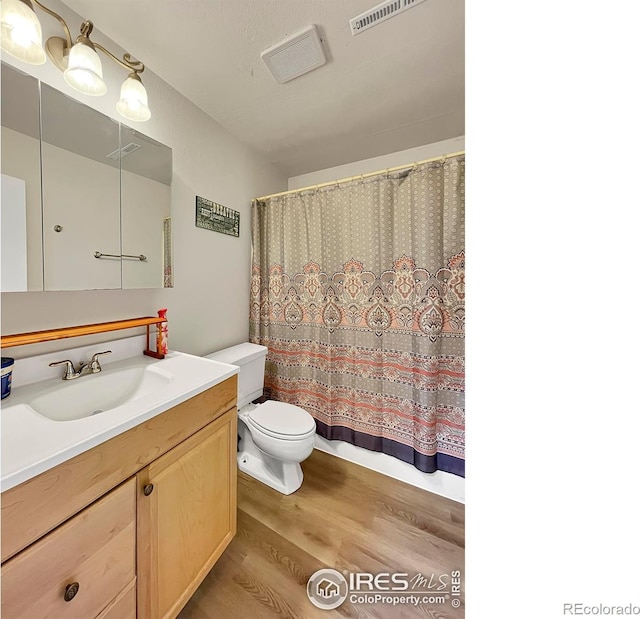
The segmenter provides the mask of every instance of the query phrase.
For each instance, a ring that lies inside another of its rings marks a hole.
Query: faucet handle
[[[70,380],[78,377],[80,372],[76,372],[75,368],[71,360],[61,360],[63,361],[53,362],[48,365],[52,367],[61,365],[66,364],[65,371],[63,375],[63,380]]]
[[[102,355],[110,354],[113,352],[110,350],[96,353],[92,356],[90,363],[91,368],[94,373],[100,372],[102,369],[99,362],[99,357]]]

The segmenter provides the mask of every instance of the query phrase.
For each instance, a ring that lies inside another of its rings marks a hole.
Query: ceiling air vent
[[[289,81],[325,64],[327,60],[315,25],[311,25],[273,46],[263,51],[261,57],[278,83],[284,83]]]
[[[107,155],[107,158],[114,160],[117,160],[125,157],[131,154],[142,147],[142,145],[132,142],[125,146],[120,149],[118,149]]]
[[[353,18],[349,21],[351,29],[352,35],[358,34],[424,1],[425,0],[388,0]]]

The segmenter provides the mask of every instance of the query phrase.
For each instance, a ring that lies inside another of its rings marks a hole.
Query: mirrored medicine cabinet
[[[135,288],[158,288],[171,286],[171,206],[172,152],[170,148],[69,97],[46,84],[3,63],[1,91],[2,255],[2,291],[46,291]]]

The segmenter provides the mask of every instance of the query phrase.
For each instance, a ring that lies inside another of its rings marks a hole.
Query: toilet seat
[[[314,418],[305,410],[295,405],[270,400],[258,406],[248,413],[247,420],[255,429],[269,436],[285,440],[299,440],[304,439],[311,435],[315,434],[316,426]]]

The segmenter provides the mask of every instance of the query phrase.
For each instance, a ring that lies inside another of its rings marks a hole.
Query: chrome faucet
[[[76,370],[72,361],[70,360],[66,360],[50,363],[49,366],[52,367],[60,365],[65,365],[64,373],[62,377],[63,380],[72,380],[88,374],[94,374],[103,371],[98,360],[101,355],[109,354],[113,351],[108,350],[94,354],[88,364],[81,362],[77,371]]]

